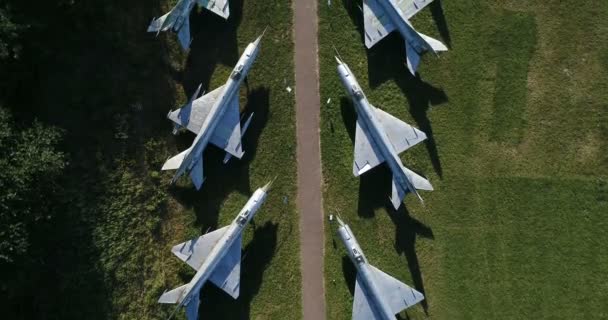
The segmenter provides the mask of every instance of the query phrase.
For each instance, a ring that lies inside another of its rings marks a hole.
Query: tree
[[[7,109],[0,107],[0,257],[0,262],[11,263],[23,256],[27,252],[28,246],[29,231],[34,224],[52,219],[53,195],[57,193],[58,186],[54,183],[55,179],[62,171],[66,164],[65,155],[61,152],[56,150],[56,146],[62,135],[61,131],[53,127],[45,126],[36,120],[30,127],[20,128],[15,125],[10,113]]]

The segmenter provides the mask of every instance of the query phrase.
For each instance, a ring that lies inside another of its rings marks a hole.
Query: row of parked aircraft
[[[177,170],[171,182],[175,183],[183,175],[188,174],[197,190],[203,186],[203,153],[210,142],[226,152],[224,164],[234,157],[241,159],[243,155],[242,138],[252,119],[253,113],[241,124],[239,101],[239,88],[249,72],[259,53],[262,35],[248,45],[230,75],[225,84],[199,97],[201,85],[185,105],[167,115],[174,125],[174,135],[184,129],[197,135],[191,146],[165,162],[161,170]],[[395,210],[400,207],[407,192],[413,193],[422,201],[418,190],[434,190],[429,181],[405,167],[398,154],[427,139],[426,134],[380,109],[373,106],[367,99],[350,68],[336,56],[338,76],[352,100],[358,116],[354,146],[353,175],[358,176],[383,163],[387,164],[393,174],[391,202]],[[265,201],[271,182],[255,192],[231,224],[192,240],[173,246],[172,252],[197,272],[189,283],[164,293],[158,303],[177,304],[176,310],[184,306],[188,320],[198,320],[199,297],[200,289],[208,280],[236,299],[239,295],[241,251],[241,237],[243,229]],[[352,319],[356,320],[379,319],[395,319],[395,314],[425,299],[421,293],[376,268],[368,263],[351,229],[338,218],[338,233],[357,271]],[[435,52],[448,50],[441,42],[417,32],[408,20],[433,0],[363,0],[363,12],[365,24],[365,43],[368,49],[393,30],[398,30],[405,40],[407,65],[410,72],[415,73],[420,61],[421,54],[427,51]],[[167,14],[151,22],[147,32],[172,31],[176,33],[183,48],[188,49],[191,42],[189,24],[190,13],[196,3],[226,19],[229,15],[228,0],[179,0],[174,8]]]

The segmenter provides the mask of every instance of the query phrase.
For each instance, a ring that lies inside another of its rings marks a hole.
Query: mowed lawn
[[[226,165],[221,164],[225,153],[214,146],[207,147],[204,158],[205,182],[200,191],[196,191],[189,178],[182,178],[176,187],[168,187],[170,214],[162,229],[168,241],[155,249],[161,251],[162,269],[179,270],[176,274],[162,271],[149,276],[162,279],[154,288],[158,296],[166,289],[172,289],[190,281],[195,272],[170,252],[172,246],[231,223],[253,192],[271,180],[277,177],[266,201],[252,222],[243,232],[240,295],[236,301],[209,282],[201,292],[200,318],[229,319],[297,319],[301,317],[300,297],[299,236],[298,219],[295,207],[296,180],[294,95],[285,90],[285,86],[293,86],[293,44],[291,28],[292,12],[289,3],[230,1],[231,15],[227,22],[205,10],[191,16],[193,42],[189,54],[182,55],[176,51],[173,55],[179,69],[185,70],[181,74],[184,90],[174,105],[182,105],[201,82],[207,93],[225,83],[234,66],[248,44],[253,41],[268,27],[261,44],[260,52],[240,93],[241,110],[247,117],[252,111],[255,115],[243,141],[245,154],[242,160],[233,159]],[[169,138],[170,143],[157,158],[158,169],[166,159],[188,148],[196,135],[185,132],[175,138]],[[167,33],[157,41],[168,41],[173,49],[178,47],[175,34]],[[168,184],[173,172],[155,172],[162,178],[163,184]],[[159,306],[167,313],[173,310],[172,305]],[[167,119],[166,134],[170,137],[171,125]],[[167,109],[176,107],[168,104]]]
[[[417,30],[444,42],[451,50],[436,56],[425,54],[419,70],[420,78],[411,77],[405,65],[404,41],[398,33],[389,35],[369,51],[364,47],[361,0],[319,2],[320,28],[321,123],[325,213],[338,214],[350,225],[369,260],[375,266],[423,292],[427,300],[401,314],[410,318],[456,319],[608,318],[608,223],[605,216],[608,211],[608,85],[605,74],[608,70],[608,2],[583,4],[579,1],[436,1],[411,20]],[[429,139],[401,155],[405,165],[429,178],[436,191],[420,193],[425,200],[424,206],[412,195],[406,196],[405,205],[395,213],[390,204],[390,173],[383,165],[356,179],[352,174],[354,128],[356,115],[337,76],[334,47],[354,72],[372,104],[425,131]],[[325,258],[327,315],[329,319],[351,319],[355,272],[336,233],[336,225],[327,224]]]

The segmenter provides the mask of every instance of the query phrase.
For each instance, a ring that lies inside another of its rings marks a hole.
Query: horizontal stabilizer
[[[448,48],[441,42],[440,41],[428,36],[421,33],[418,34],[431,46],[431,47],[435,52],[444,51],[448,51]]]
[[[202,158],[198,160],[198,161],[193,167],[191,171],[190,170],[190,175],[191,179],[197,190],[200,190],[204,181],[203,170],[203,163]]]
[[[424,296],[419,292],[373,266],[370,266],[374,274],[374,280],[382,296],[382,298],[388,305],[390,307],[393,314],[397,314],[403,310],[410,307],[423,300]]]
[[[226,254],[217,266],[210,278],[211,282],[235,299],[238,298],[240,291],[241,247],[241,234],[234,241]]]
[[[174,20],[172,16],[170,17],[172,11],[156,19],[152,20],[147,30],[147,32],[156,32],[165,31],[172,27]],[[163,26],[163,25],[167,19],[168,18],[173,19],[173,21],[172,21]]]
[[[430,191],[434,190],[432,186],[428,180],[424,178],[412,171],[404,167],[403,168],[403,169],[408,178],[412,184],[415,188],[421,190]]]
[[[353,171],[354,176],[357,177],[382,163],[384,159],[373,143],[369,138],[367,134],[367,128],[363,129],[365,125],[357,119],[356,126]]]
[[[161,296],[158,301],[158,303],[173,304],[179,303],[183,300],[184,296],[188,290],[189,284],[184,284],[186,285],[181,286],[170,291],[165,291]]]
[[[226,19],[228,18],[230,13],[229,6],[229,1],[227,0],[198,0],[198,4],[203,7]]]
[[[398,154],[425,140],[427,137],[425,133],[402,121],[388,113],[378,108],[374,108],[375,113],[391,143]]]
[[[189,148],[188,148],[177,155],[171,158],[166,161],[161,169],[162,170],[174,170],[178,169],[181,165],[185,157],[187,156],[191,149]]]
[[[173,247],[171,251],[175,255],[180,259],[188,264],[192,268],[197,271],[203,263],[213,248],[224,234],[228,228],[227,226],[222,228],[198,237],[198,238],[181,243]]]

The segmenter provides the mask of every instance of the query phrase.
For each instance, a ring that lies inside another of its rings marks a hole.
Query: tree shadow
[[[62,1],[40,2],[33,6],[22,1],[9,0],[25,21],[31,22],[23,36],[23,53],[13,67],[20,71],[11,82],[9,105],[18,110],[17,117],[26,121],[35,117],[38,121],[61,128],[64,133],[61,149],[70,158],[65,173],[56,184],[62,190],[52,219],[37,226],[30,243],[31,262],[21,266],[14,272],[3,272],[16,280],[11,286],[16,292],[5,300],[7,307],[3,309],[8,318],[23,319],[74,319],[78,318],[101,319],[112,318],[122,306],[113,305],[112,293],[122,291],[126,284],[116,282],[113,272],[119,268],[102,259],[102,253],[109,254],[108,243],[100,240],[97,233],[112,209],[108,209],[116,173],[119,160],[128,172],[140,176],[144,195],[154,188],[149,180],[143,142],[162,137],[165,121],[159,115],[173,100],[174,88],[168,75],[168,49],[162,41],[152,41],[144,30],[154,13],[161,10],[159,1],[143,1],[68,2]],[[153,213],[163,215],[162,208]]]
[[[212,75],[218,63],[221,63],[232,68],[236,63],[240,57],[238,45],[237,31],[242,19],[243,0],[229,0],[230,12],[230,17],[226,20],[207,9],[193,10],[191,14],[191,34],[193,38],[185,65],[180,80],[186,93],[192,94],[201,83],[202,88],[208,92],[212,90],[209,86]]]
[[[395,249],[398,254],[404,254],[407,260],[408,266],[412,279],[414,288],[425,295],[425,299],[420,302],[427,316],[429,303],[428,298],[425,293],[424,285],[420,268],[420,264],[416,252],[416,241],[419,237],[434,240],[434,235],[432,229],[419,221],[412,217],[403,205],[398,211],[389,213],[390,218],[394,223],[396,227],[396,234]]]
[[[419,75],[412,76],[407,67],[405,60],[405,44],[399,32],[392,32],[370,49],[366,50],[368,64],[369,80],[370,88],[375,89],[386,81],[393,80],[397,84],[407,99],[410,107],[409,112],[419,129],[426,133],[425,145],[434,169],[441,179],[443,172],[435,138],[433,132],[431,122],[428,116],[429,107],[439,105],[448,102],[448,97],[444,90],[434,86],[422,80]],[[349,15],[363,37],[363,20],[361,11],[355,1],[343,0]],[[440,19],[443,15],[440,4],[438,8],[433,7],[433,15],[440,25],[440,31],[447,32],[449,41],[449,33],[444,18]]]
[[[248,99],[243,111],[245,119],[249,114],[254,113],[251,123],[242,141],[245,154],[241,160],[233,158],[226,164],[222,164],[226,152],[209,144],[204,152],[203,161],[205,180],[200,192],[191,184],[189,176],[184,175],[177,184],[169,189],[174,198],[184,206],[193,208],[197,216],[196,224],[200,226],[202,232],[218,227],[218,215],[223,202],[230,193],[235,190],[243,194],[250,195],[251,189],[249,175],[249,169],[251,162],[255,157],[260,136],[268,121],[269,115],[269,88],[262,87],[254,89],[248,94]],[[190,146],[195,136],[191,132],[186,132],[177,137],[179,150],[184,150]]]
[[[199,319],[250,319],[251,302],[258,293],[264,278],[264,273],[267,267],[272,261],[277,246],[278,228],[278,224],[270,222],[266,222],[263,226],[255,228],[253,237],[250,243],[244,248],[242,258],[241,267],[240,294],[239,298],[235,300],[220,289],[212,285],[205,285],[201,291],[201,304],[199,310]]]

